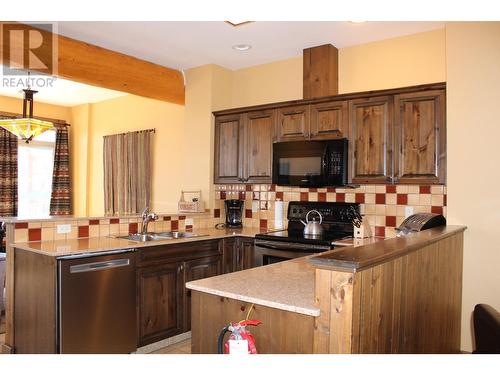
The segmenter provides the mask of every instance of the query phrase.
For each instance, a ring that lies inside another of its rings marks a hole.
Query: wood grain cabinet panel
[[[259,183],[271,183],[272,177],[272,145],[275,138],[275,132],[276,118],[274,110],[251,112],[246,114],[244,126],[244,148],[243,165],[244,182]]]
[[[309,105],[298,105],[300,106],[295,106],[280,108],[278,110],[278,141],[289,141],[304,140],[309,138]]]
[[[235,261],[235,267],[234,271],[238,271],[248,269],[254,267],[254,238],[238,238],[238,244],[237,255]]]
[[[349,113],[350,131],[351,171],[353,183],[384,183],[392,181],[392,97],[388,96],[376,97],[358,99],[350,101]]]
[[[310,125],[310,139],[327,139],[348,138],[349,133],[348,110],[348,101],[335,101],[331,102],[310,105],[310,111],[311,120]]]
[[[146,345],[164,338],[176,335],[181,333],[183,328],[183,305],[182,301],[183,289],[183,283],[182,262],[176,262],[174,263],[168,263],[158,266],[139,269],[137,274],[138,280],[139,308],[138,319],[139,339],[138,346]]]
[[[443,89],[424,92],[395,95],[395,148],[399,157],[395,165],[395,175],[397,183],[445,183],[445,177],[446,151],[445,138],[445,94]]]
[[[211,257],[207,257],[184,262],[184,276],[183,285],[188,282],[202,279],[215,276],[222,274],[222,256],[215,256]],[[191,329],[191,290],[184,287],[184,307],[183,311],[184,321],[184,326],[183,331],[186,332]]]
[[[240,182],[243,173],[242,166],[243,166],[242,159],[243,155],[242,151],[243,141],[243,115],[229,115],[217,117],[215,123],[215,152],[214,179],[215,183],[223,183]]]

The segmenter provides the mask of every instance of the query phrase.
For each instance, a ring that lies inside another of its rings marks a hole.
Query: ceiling
[[[58,33],[76,39],[176,69],[186,69],[206,64],[213,63],[233,70],[301,55],[304,48],[330,43],[339,48],[421,32],[444,27],[444,22],[373,22],[355,23],[342,21],[318,22],[258,21],[235,27],[221,21],[167,21],[135,22],[111,21],[109,22],[58,22]],[[247,51],[236,51],[230,47],[237,44],[249,44],[253,47]]]
[[[73,106],[86,103],[93,103],[127,95],[127,93],[96,87],[67,80],[60,78],[55,79],[51,88],[45,84],[46,80],[42,76],[32,75],[33,82],[37,82],[36,78],[43,78],[38,81],[42,87],[31,87],[39,92],[34,97],[35,103],[40,102],[65,106]],[[7,96],[19,98],[23,98],[23,94],[22,89],[27,88],[19,86],[13,87],[8,87],[4,85],[0,85],[0,96]]]

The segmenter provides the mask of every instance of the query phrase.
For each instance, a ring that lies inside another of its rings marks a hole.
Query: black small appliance
[[[242,228],[242,219],[243,215],[244,201],[242,200],[230,199],[232,200],[224,200],[225,207],[226,221],[226,227],[233,228]]]
[[[310,141],[278,142],[273,144],[273,154],[272,183],[282,186],[318,187],[335,186],[345,186],[348,182],[348,140],[344,138],[340,139],[323,141]]]

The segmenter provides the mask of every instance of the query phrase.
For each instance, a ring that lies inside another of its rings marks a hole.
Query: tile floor
[[[151,353],[149,354],[191,354],[191,339],[188,339],[175,344],[171,345],[168,346],[158,350]]]

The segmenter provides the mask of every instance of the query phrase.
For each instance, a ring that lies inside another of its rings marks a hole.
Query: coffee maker
[[[244,200],[231,199],[223,201],[225,205],[226,221],[226,227],[233,228],[241,228],[242,226],[243,211],[244,205]]]

